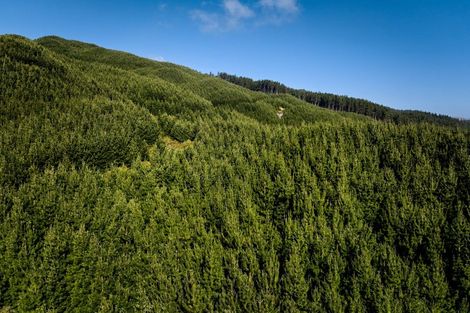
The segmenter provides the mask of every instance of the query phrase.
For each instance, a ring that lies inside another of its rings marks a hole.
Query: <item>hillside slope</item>
[[[215,106],[232,109],[264,122],[296,124],[303,121],[308,122],[328,120],[355,119],[365,119],[359,115],[349,114],[333,114],[328,110],[313,108],[306,103],[288,95],[266,95],[248,90],[227,82],[221,79],[199,73],[185,67],[165,62],[158,62],[138,57],[127,53],[105,49],[95,45],[65,40],[58,37],[50,36],[36,40],[40,45],[67,57],[91,63],[98,63],[129,71],[151,79],[157,78],[178,86],[208,100]],[[276,113],[280,106],[285,107],[285,113],[281,122],[277,119]]]
[[[375,120],[357,114],[337,112],[317,107],[288,95],[266,95],[173,64],[157,62],[79,42],[49,36],[35,41],[11,34],[0,38],[0,310],[15,312],[177,312],[466,312],[470,310],[470,139],[468,130],[425,123],[400,125]],[[284,114],[281,119],[276,115],[282,106]]]
[[[232,75],[225,73],[219,73],[218,77],[251,90],[258,91],[270,94],[289,94],[314,105],[332,110],[346,112],[352,112],[371,117],[379,120],[392,122],[397,124],[418,123],[425,122],[439,125],[465,128],[470,129],[470,121],[453,118],[447,116],[418,111],[406,110],[397,110],[362,99],[325,93],[315,92],[290,88],[278,82],[267,80],[262,80],[256,81],[249,78]]]

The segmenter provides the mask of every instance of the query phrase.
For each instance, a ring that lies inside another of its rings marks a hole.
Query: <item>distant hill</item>
[[[90,44],[51,36],[33,40],[18,35],[1,35],[0,40],[0,312],[470,312],[470,131],[451,119],[413,112],[407,121],[401,111],[397,121],[369,114],[391,110],[368,103],[337,96],[310,98],[323,101],[334,110],[307,103],[293,91],[264,88],[259,92],[171,63],[153,61]],[[349,106],[352,112],[340,111]]]
[[[325,93],[314,92],[300,89],[296,89],[290,88],[278,82],[267,80],[260,80],[256,81],[252,79],[220,72],[217,76],[227,81],[251,90],[271,94],[290,94],[302,100],[320,107],[326,108],[337,111],[352,112],[371,117],[378,120],[389,121],[397,124],[401,124],[421,122],[428,122],[447,126],[470,127],[470,121],[450,117],[426,112],[405,110],[398,110],[374,103],[367,100]]]

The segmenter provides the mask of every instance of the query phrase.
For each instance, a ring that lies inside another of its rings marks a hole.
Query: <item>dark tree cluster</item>
[[[470,128],[470,121],[456,119],[447,116],[424,112],[416,111],[397,110],[380,105],[367,100],[325,93],[314,92],[301,89],[296,89],[290,88],[278,82],[267,80],[253,80],[249,78],[232,75],[225,73],[219,73],[218,77],[232,83],[254,91],[273,94],[289,94],[309,103],[320,107],[338,111],[352,112],[371,117],[378,120],[389,121],[398,124],[404,124],[424,122],[433,123],[440,125],[447,126]]]

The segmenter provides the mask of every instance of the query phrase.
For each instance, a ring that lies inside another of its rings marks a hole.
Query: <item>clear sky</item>
[[[114,0],[95,1],[43,0],[0,0],[0,33],[15,33],[31,38],[52,35],[94,43],[109,48],[127,51],[141,56],[185,65],[202,72],[225,72],[260,79],[265,78],[279,81],[293,87],[365,98],[392,107],[402,109],[416,109],[470,119],[470,0],[221,0],[204,1]]]

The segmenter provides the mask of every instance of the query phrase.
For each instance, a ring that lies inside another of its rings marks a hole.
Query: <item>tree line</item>
[[[434,123],[439,125],[470,128],[470,121],[456,119],[443,115],[411,110],[398,110],[374,103],[367,100],[327,93],[314,92],[301,89],[296,89],[288,87],[281,83],[269,80],[254,80],[246,77],[242,77],[225,73],[218,73],[218,77],[225,80],[248,89],[265,93],[274,94],[289,94],[309,103],[318,106],[337,111],[352,112],[371,117],[378,120],[389,121],[398,124],[404,124],[422,122]]]

